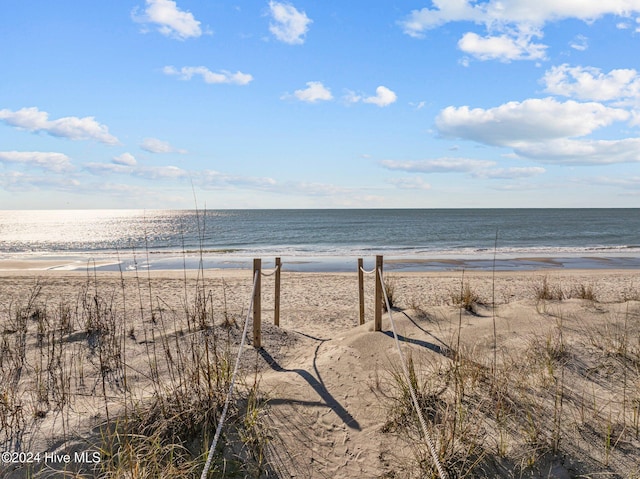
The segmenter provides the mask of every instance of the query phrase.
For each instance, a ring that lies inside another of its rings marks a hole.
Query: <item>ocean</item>
[[[206,211],[184,210],[96,210],[0,211],[0,260],[15,260],[46,259],[58,261],[58,269],[82,269],[93,263],[101,263],[95,268],[107,270],[207,268],[249,268],[253,257],[262,257],[267,267],[277,255],[290,271],[351,271],[356,257],[365,257],[365,265],[373,263],[375,255],[383,255],[389,268],[403,270],[490,269],[506,270],[554,267],[571,268],[640,268],[640,209],[341,209],[337,210],[218,210]]]

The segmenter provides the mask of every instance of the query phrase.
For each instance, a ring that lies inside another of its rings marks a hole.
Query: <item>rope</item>
[[[376,270],[376,268],[372,269],[371,271],[367,271],[362,267],[360,267],[360,270],[365,274],[371,274],[375,272]]]
[[[278,265],[274,270],[269,273],[265,273],[261,272],[261,275],[264,277],[272,276],[274,274],[281,268],[281,265]]]
[[[402,367],[409,389],[414,407],[417,413],[427,445],[429,449],[438,472],[441,479],[449,479],[440,462],[434,443],[434,442],[427,429],[427,425],[418,402],[416,393],[411,382],[410,375],[401,349],[392,314],[390,305],[387,294],[382,272],[380,269],[379,274],[389,319],[391,324],[396,346],[401,360]]]
[[[253,286],[247,315],[245,322],[242,336],[229,389],[218,425],[213,439],[203,471],[201,475],[201,479],[206,479],[214,455],[215,449],[221,433],[222,427],[225,421],[231,397],[233,393],[241,356],[245,342],[248,329],[249,320],[253,307],[253,300],[256,286],[258,279],[258,271],[254,276]]]

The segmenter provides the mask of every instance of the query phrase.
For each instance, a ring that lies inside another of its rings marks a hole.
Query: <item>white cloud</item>
[[[280,41],[290,44],[300,44],[304,43],[304,37],[309,29],[309,25],[313,21],[307,17],[306,12],[300,12],[292,5],[283,2],[269,1],[270,13],[273,21],[269,28],[272,34]]]
[[[380,107],[385,107],[394,103],[397,99],[396,93],[384,86],[378,86],[376,89],[376,95],[366,97],[349,90],[344,97],[344,101],[348,103],[355,103],[362,102],[376,105]],[[419,108],[425,105],[423,101],[423,103]]]
[[[314,103],[320,101],[329,101],[333,99],[333,97],[330,90],[323,85],[322,82],[312,81],[306,83],[307,88],[305,89],[296,90],[293,95],[298,100],[309,103]],[[291,95],[287,94],[280,98],[284,99],[289,98]]]
[[[425,8],[412,11],[410,15],[403,21],[399,22],[405,33],[413,37],[422,38],[426,30],[436,28],[446,23],[453,21],[478,21],[482,16],[482,12],[478,6],[473,6],[466,0],[433,0],[434,9]]]
[[[607,73],[603,73],[600,69],[591,67],[570,67],[567,63],[553,67],[547,71],[542,79],[546,91],[553,94],[585,100],[606,101],[630,98],[640,98],[640,76],[635,69],[614,69]]]
[[[526,143],[513,149],[519,155],[545,163],[572,165],[602,165],[620,163],[640,162],[640,138],[629,138],[618,140],[586,140],[558,139],[546,142]]]
[[[608,186],[614,186],[633,190],[640,189],[640,176],[635,176],[623,178],[617,178],[605,177],[599,176],[601,177],[591,178],[587,179],[585,182],[590,185],[597,184]]]
[[[355,193],[356,189],[331,184],[301,181],[288,181],[279,186],[273,191],[288,195],[299,195],[319,197],[327,197],[334,199],[338,197],[351,196]]]
[[[532,43],[532,35],[520,35],[514,36],[506,34],[482,37],[475,33],[471,32],[464,34],[457,44],[460,50],[481,60],[496,60],[507,62],[514,60],[533,60],[544,59],[547,46],[539,43]]]
[[[127,152],[113,158],[112,162],[117,165],[132,166],[136,166],[137,162],[136,158],[131,154]]]
[[[391,90],[386,87],[382,86],[378,86],[376,89],[376,95],[367,97],[362,100],[364,103],[368,103],[376,105],[380,107],[388,106],[393,103],[397,100],[397,95]]]
[[[583,138],[598,129],[609,125],[616,121],[634,120],[634,116],[624,109],[608,107],[600,103],[592,102],[581,103],[573,101],[559,102],[551,98],[526,100],[522,102],[510,102],[491,109],[476,109],[448,107],[441,111],[436,120],[436,126],[443,136],[470,140],[493,146],[511,147],[515,155],[511,158],[527,158],[543,163],[565,165],[599,165],[640,161],[640,138],[631,138],[611,140],[599,140]],[[487,178],[531,172],[536,170],[496,170],[477,174]],[[612,87],[609,92],[620,90]],[[611,92],[606,95],[616,97]]]
[[[587,22],[591,22],[606,15],[612,15],[622,17],[628,17],[634,13],[640,13],[640,0],[567,0],[563,1],[551,0],[491,0],[481,3],[474,0],[432,0],[434,8],[424,8],[420,10],[415,10],[400,24],[406,34],[416,37],[424,36],[424,32],[450,22],[467,21],[486,25],[493,28],[499,28],[505,25],[527,25],[542,26],[549,22],[574,18]]]
[[[470,159],[464,158],[452,158],[446,157],[444,158],[409,161],[385,160],[380,162],[381,166],[390,170],[396,170],[419,173],[437,173],[460,172],[472,172],[492,167],[496,165],[495,161]]]
[[[427,190],[431,189],[431,185],[419,177],[410,177],[406,178],[399,178],[391,179],[390,182],[400,189],[421,190]]]
[[[586,51],[588,48],[588,39],[586,36],[579,34],[570,42],[570,47],[576,50],[581,51]]]
[[[77,192],[81,184],[78,180],[64,176],[40,175],[32,175],[14,171],[4,173],[0,173],[0,187],[5,190],[18,192],[44,190],[53,190],[67,192]]]
[[[571,100],[561,103],[552,98],[530,99],[520,102],[511,102],[489,109],[450,106],[441,111],[436,120],[436,127],[444,137],[467,139],[494,146],[516,146],[521,143],[537,142],[567,137],[579,137],[589,134],[597,129],[611,124],[616,121],[623,121],[630,118],[630,113],[622,109],[608,107],[595,102],[579,103]]]
[[[73,140],[95,140],[110,145],[115,145],[119,144],[118,139],[109,133],[108,127],[97,122],[94,117],[65,117],[55,120],[49,120],[49,113],[41,111],[36,107],[29,108],[23,108],[15,112],[7,109],[0,110],[0,119],[9,125],[27,130],[31,132],[45,132],[53,136],[67,138]]]
[[[503,61],[518,59],[526,59],[535,60],[544,58],[545,45],[530,42],[533,36],[542,37],[542,29],[547,23],[568,19],[576,19],[590,23],[606,15],[627,18],[640,11],[640,0],[569,0],[565,1],[549,0],[490,0],[483,2],[472,0],[432,0],[433,7],[413,11],[399,23],[405,34],[421,39],[427,31],[451,22],[471,22],[484,26],[488,34],[484,37],[472,32],[466,33],[459,42],[459,47],[464,51],[482,60],[490,60],[497,59]],[[575,49],[586,48],[586,43],[578,41],[573,43]]]
[[[345,102],[349,104],[353,103],[357,103],[361,101],[363,97],[362,96],[357,94],[353,91],[349,90],[348,89],[346,94],[343,98]]]
[[[117,199],[126,207],[131,207],[132,202],[136,202],[143,207],[148,203],[148,198],[153,197],[158,195],[158,191],[152,188],[143,187],[138,185],[132,185],[121,183],[113,183],[101,181],[100,182],[88,185],[79,192],[84,193],[88,190],[94,194],[98,191],[101,195]],[[163,199],[170,201],[176,201],[175,196],[168,194],[167,190],[163,188],[162,193]]]
[[[277,190],[277,182],[271,178],[236,175],[227,174],[211,170],[189,171],[173,165],[163,166],[141,166],[137,164],[114,163],[88,163],[83,166],[85,170],[94,175],[99,176],[114,174],[124,175],[151,180],[180,180],[191,179],[194,185],[199,186],[205,189],[234,187],[265,190]]]
[[[134,166],[116,163],[99,163],[91,162],[83,165],[83,169],[95,175],[99,176],[105,174],[132,174],[134,171]]]
[[[175,166],[156,166],[152,167],[142,167],[136,168],[133,172],[135,176],[137,176],[149,179],[174,179],[185,178],[190,175],[187,171]]]
[[[273,179],[268,177],[256,177],[236,175],[232,175],[212,170],[205,170],[194,175],[194,183],[205,189],[224,187],[246,187],[254,189],[269,189],[276,186],[277,182]]]
[[[152,23],[158,25],[158,31],[164,35],[182,40],[192,37],[198,37],[202,35],[202,30],[200,26],[200,22],[195,19],[192,13],[183,11],[178,8],[176,2],[171,0],[146,0],[146,8],[142,16],[137,16],[137,9],[132,12],[132,18],[136,21],[142,23]]]
[[[173,147],[169,142],[164,141],[154,138],[144,138],[140,146],[144,150],[153,153],[176,153],[185,154],[188,152],[186,150]]]
[[[387,169],[416,173],[467,173],[476,178],[497,179],[515,179],[531,177],[544,173],[546,170],[541,167],[520,167],[496,168],[496,162],[488,160],[479,160],[464,158],[453,158],[445,157],[445,158],[411,161],[405,161],[385,160],[380,162],[381,166]],[[393,183],[400,187],[399,182],[405,188],[419,188],[422,183],[422,179],[417,178],[392,180]],[[409,180],[417,183],[412,186]]]
[[[69,158],[65,155],[61,153],[51,152],[28,152],[6,151],[0,153],[0,163],[10,163],[36,167],[53,172],[62,172],[69,171],[73,169]]]
[[[234,73],[224,70],[220,72],[213,72],[206,67],[202,66],[192,67],[183,67],[179,70],[172,66],[165,66],[163,69],[163,73],[167,75],[173,75],[178,76],[183,80],[189,80],[196,75],[200,75],[205,82],[209,84],[230,84],[245,85],[249,83],[253,80],[253,76],[239,71]]]
[[[113,163],[112,164],[102,163],[88,163],[84,165],[84,169],[95,175],[112,174],[118,174],[129,175],[142,178],[154,180],[189,178],[189,172],[176,166],[147,166],[129,165]]]
[[[474,172],[473,176],[482,178],[495,179],[516,179],[532,177],[542,174],[546,172],[545,168],[541,167],[511,167],[507,168],[497,168]]]
[[[51,122],[48,119],[48,113],[41,111],[36,107],[31,107],[29,108],[23,108],[15,112],[7,109],[0,110],[0,119],[4,120],[6,124],[31,131],[36,131],[45,130],[50,127]]]

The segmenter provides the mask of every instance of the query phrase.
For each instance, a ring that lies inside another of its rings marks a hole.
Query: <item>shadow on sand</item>
[[[360,425],[353,417],[335,398],[327,389],[323,382],[316,365],[318,350],[321,344],[319,344],[314,355],[313,366],[318,378],[314,377],[309,371],[302,369],[286,369],[279,365],[275,359],[263,348],[259,349],[259,353],[270,367],[275,371],[280,372],[284,372],[295,373],[301,376],[314,390],[320,397],[322,401],[304,401],[290,398],[272,399],[268,402],[271,404],[295,404],[311,406],[328,406],[350,429],[360,430]],[[323,342],[327,340],[320,340]]]

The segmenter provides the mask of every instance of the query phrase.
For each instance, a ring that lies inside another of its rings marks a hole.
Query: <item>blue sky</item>
[[[541,207],[640,207],[640,0],[487,0],[449,0],[388,2],[304,1],[121,0],[89,2],[31,0],[22,2],[4,1],[0,37],[0,209],[95,208],[216,208]]]

